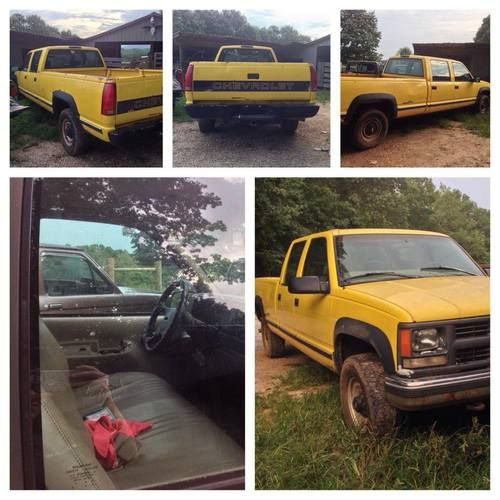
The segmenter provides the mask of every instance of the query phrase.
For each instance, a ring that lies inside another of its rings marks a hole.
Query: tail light
[[[101,114],[106,115],[114,115],[116,112],[116,86],[114,82],[106,82],[103,89],[101,107]]]
[[[184,90],[187,91],[192,91],[193,73],[194,66],[190,63],[188,66],[184,80]]]
[[[317,76],[316,71],[313,65],[310,65],[310,91],[312,92],[316,92],[317,90]]]
[[[16,86],[12,81],[10,84],[10,97],[15,98],[17,97],[17,90]]]

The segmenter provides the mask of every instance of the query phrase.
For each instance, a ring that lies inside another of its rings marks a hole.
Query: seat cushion
[[[110,385],[113,399],[125,418],[153,422],[153,428],[142,433],[137,438],[140,444],[139,456],[128,465],[108,472],[116,487],[121,489],[136,488],[177,481],[197,476],[242,468],[244,464],[244,450],[197,408],[183,398],[168,384],[162,379],[152,374],[141,372],[123,372],[110,375]]]

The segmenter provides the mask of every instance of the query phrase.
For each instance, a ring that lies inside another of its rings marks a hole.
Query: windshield
[[[219,62],[274,62],[274,60],[271,51],[266,49],[242,48],[227,48],[222,50],[218,59]]]
[[[483,275],[482,271],[455,241],[450,238],[442,236],[421,235],[385,234],[341,235],[335,238],[337,268],[341,285],[357,284],[366,282],[398,279],[456,275]]]

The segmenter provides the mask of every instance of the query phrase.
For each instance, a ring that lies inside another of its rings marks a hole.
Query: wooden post
[[[161,260],[159,260],[154,263],[156,281],[156,285],[158,290],[163,290],[162,285],[162,264]]]
[[[114,283],[115,279],[115,259],[112,257],[106,259],[105,269],[106,273],[110,276]]]

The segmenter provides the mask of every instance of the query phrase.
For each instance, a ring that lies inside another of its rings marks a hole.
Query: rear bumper
[[[162,123],[162,117],[157,117],[159,118],[150,119],[137,122],[119,127],[109,132],[109,141],[113,144],[119,144],[123,142],[126,138],[134,134],[141,133],[147,131],[152,131],[156,129],[161,129]]]
[[[221,103],[207,104],[189,104],[185,106],[186,112],[191,118],[198,119],[220,119],[229,120],[252,121],[273,122],[286,119],[295,120],[303,120],[315,116],[319,109],[319,105],[308,103],[294,103],[244,104],[240,103],[230,104]]]
[[[404,410],[421,410],[436,407],[453,405],[483,400],[488,398],[490,393],[490,369],[485,369],[464,374],[451,374],[443,376],[438,376],[409,379],[395,375],[388,375],[385,380],[385,391],[387,400],[395,407]]]

